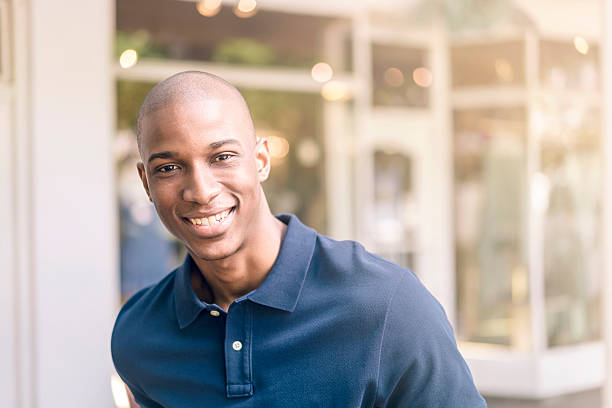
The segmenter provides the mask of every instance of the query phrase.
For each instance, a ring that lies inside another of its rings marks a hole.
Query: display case
[[[598,45],[595,41],[569,35],[548,36],[532,28],[526,28],[513,35],[487,39],[457,38],[450,46],[453,102],[454,235],[457,294],[457,335],[483,393],[539,398],[599,386],[603,379],[603,352],[601,326],[600,289],[602,276],[601,231],[602,179]],[[466,69],[469,60],[473,69]]]

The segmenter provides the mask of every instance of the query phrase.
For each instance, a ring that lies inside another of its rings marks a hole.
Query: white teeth
[[[225,210],[220,213],[215,214],[208,217],[200,218],[189,218],[189,221],[194,225],[202,225],[206,226],[213,225],[217,224],[224,220],[229,214],[230,210]]]

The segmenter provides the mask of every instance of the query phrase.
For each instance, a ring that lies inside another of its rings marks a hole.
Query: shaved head
[[[177,104],[206,101],[212,101],[219,100],[230,103],[232,107],[248,116],[252,133],[255,141],[253,125],[248,107],[241,93],[232,84],[217,76],[203,71],[185,71],[174,75],[158,83],[147,95],[140,108],[137,119],[137,127],[136,131],[139,150],[142,156],[142,135],[143,123],[150,114]]]

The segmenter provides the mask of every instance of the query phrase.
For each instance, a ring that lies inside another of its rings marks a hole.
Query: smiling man
[[[193,71],[177,74],[156,85],[142,104],[138,119],[138,141],[142,162],[137,166],[144,188],[166,228],[186,246],[188,254],[183,264],[158,283],[139,292],[126,303],[119,314],[112,337],[112,355],[117,370],[141,407],[348,407],[485,407],[459,352],[444,311],[411,272],[371,254],[354,242],[336,242],[305,226],[293,215],[274,216],[270,211],[261,184],[270,174],[270,157],[266,139],[257,140],[247,105],[239,92],[231,84],[211,74]]]

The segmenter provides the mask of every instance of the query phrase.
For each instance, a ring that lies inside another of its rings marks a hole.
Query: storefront
[[[86,329],[96,336],[96,348],[83,340],[79,357],[91,348],[103,353],[112,317],[123,298],[160,277],[179,262],[184,253],[161,226],[139,183],[135,169],[134,125],[138,107],[153,84],[174,73],[189,69],[210,71],[239,86],[253,113],[257,134],[269,138],[273,157],[272,178],[263,185],[274,212],[295,212],[304,222],[337,239],[356,239],[374,252],[411,268],[443,304],[481,392],[488,395],[540,398],[601,386],[604,378],[604,351],[601,326],[603,175],[601,27],[602,1],[495,1],[486,10],[431,8],[435,2],[262,1],[255,8],[232,1],[132,0],[97,6],[103,20],[92,23],[90,6],[75,7],[69,18],[56,9],[0,0],[0,21],[12,16],[10,35],[0,35],[2,73],[0,124],[10,150],[3,150],[2,171],[16,198],[0,214],[11,228],[9,244],[1,246],[5,270],[16,270],[0,288],[10,306],[2,316],[5,326],[17,328],[15,336],[5,340],[11,365],[1,372],[5,384],[17,384],[4,406],[14,407],[23,395],[52,395],[57,386],[51,355],[64,337],[82,338],[81,328],[62,336],[54,331],[75,303],[91,299],[104,307],[75,316],[73,321],[103,320],[101,327]],[[94,165],[99,185],[86,187],[88,177],[66,176],[49,152],[83,173]],[[109,393],[110,364],[106,356],[93,364]],[[77,278],[102,249],[104,262],[96,265],[93,281]],[[87,196],[91,211],[75,206],[74,189]],[[98,244],[96,250],[82,246],[82,225]],[[67,297],[64,303],[41,289],[49,286]],[[74,254],[69,246],[83,249],[73,265],[64,264]],[[90,34],[75,41],[77,27]],[[82,119],[66,128],[76,111]],[[81,381],[66,374],[62,381]]]

